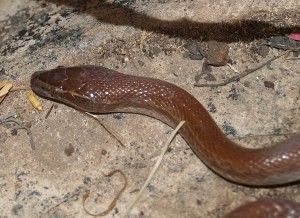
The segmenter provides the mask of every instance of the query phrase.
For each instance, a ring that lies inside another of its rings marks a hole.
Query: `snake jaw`
[[[94,99],[87,96],[80,94],[74,91],[63,91],[63,93],[69,93],[73,98],[77,97],[85,99],[90,101],[94,101],[92,100]]]

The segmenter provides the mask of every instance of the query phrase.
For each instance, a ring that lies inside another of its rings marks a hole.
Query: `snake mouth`
[[[45,82],[39,79],[40,74],[41,76],[42,71],[37,71],[39,72],[35,72],[31,77],[31,89],[38,95],[44,97],[52,97],[49,94],[50,86]]]
[[[33,74],[31,78],[31,87],[32,89],[37,95],[48,98],[53,99],[57,98],[60,95],[58,94],[64,93],[64,90],[60,87],[55,86],[48,82],[51,80],[52,76],[47,74],[49,73],[46,71],[39,71],[34,73]]]

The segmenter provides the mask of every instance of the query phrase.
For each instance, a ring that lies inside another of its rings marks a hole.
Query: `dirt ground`
[[[171,82],[185,89],[197,98],[211,114],[221,129],[233,140],[247,147],[263,147],[285,139],[300,132],[300,60],[294,57],[296,53],[291,52],[244,77],[223,86],[213,87],[195,87],[195,77],[202,83],[217,83],[259,65],[284,52],[284,50],[269,46],[267,39],[272,36],[285,36],[292,32],[300,32],[299,0],[244,1],[228,0],[169,0],[141,1],[137,0],[93,1],[63,1],[57,0],[41,1],[25,0],[21,1],[1,0],[0,5],[0,80],[12,80],[15,86],[28,85],[32,72],[58,67],[88,64],[104,66],[128,74],[152,77]],[[107,179],[102,175],[114,169],[122,169],[128,180],[128,186],[117,202],[116,206],[106,217],[120,217],[143,185],[172,129],[156,119],[139,115],[122,113],[118,114],[100,115],[101,119],[121,135],[128,145],[124,147],[93,119],[67,106],[40,98],[43,109],[38,111],[32,107],[26,96],[28,90],[10,93],[0,105],[0,118],[12,112],[19,114],[16,119],[31,129],[37,149],[31,150],[28,133],[24,130],[13,130],[6,125],[0,125],[0,217],[90,217],[83,209],[82,199],[87,190],[91,192],[85,207],[94,214],[103,211],[125,182],[119,173]],[[274,188],[255,188],[234,184],[221,178],[208,169],[192,151],[181,137],[177,135],[166,155],[162,164],[143,196],[130,213],[130,217],[221,217],[243,203],[260,198],[292,199],[300,202],[299,184]],[[201,75],[206,58],[199,60],[193,60],[186,45],[198,43],[206,45],[211,39],[229,46],[229,62],[231,66],[211,66],[211,72]],[[48,113],[53,104],[52,112]]]

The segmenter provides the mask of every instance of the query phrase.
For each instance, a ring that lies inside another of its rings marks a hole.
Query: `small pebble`
[[[144,66],[145,64],[143,61],[139,60],[138,59],[138,63],[140,66]]]
[[[106,155],[107,153],[107,152],[104,148],[101,152],[102,155]]]
[[[221,42],[213,41],[209,41],[208,44],[208,64],[216,66],[225,66],[229,59],[228,55],[229,53],[229,46],[226,44]]]
[[[68,147],[65,148],[64,153],[67,155],[65,156],[70,156],[74,153],[75,149],[73,145],[70,143]]]
[[[161,51],[162,50],[158,47],[150,47],[150,51],[153,55],[158,56],[158,55]]]
[[[257,54],[263,57],[266,57],[268,55],[269,51],[269,46],[265,45],[261,45],[258,49],[257,53],[259,53]]]
[[[89,177],[85,177],[83,181],[84,184],[87,185],[91,183],[91,178]]]
[[[17,135],[17,129],[12,129],[11,132],[12,137],[13,136]]]
[[[268,81],[264,81],[264,85],[267,89],[268,88],[274,89],[274,85],[275,86],[273,82]]]
[[[245,87],[250,87],[250,82],[248,81],[246,81],[243,83]]]
[[[188,43],[184,45],[184,49],[185,47],[188,51],[188,57],[193,60],[202,60],[204,57],[202,53],[202,45],[200,43],[194,42],[190,42],[192,43]],[[186,54],[183,55],[186,56]]]

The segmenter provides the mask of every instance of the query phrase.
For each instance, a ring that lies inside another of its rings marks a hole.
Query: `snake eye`
[[[55,96],[55,88],[52,88],[52,86],[49,90],[50,97],[51,96]]]

